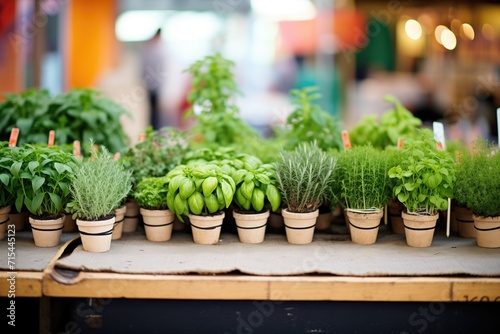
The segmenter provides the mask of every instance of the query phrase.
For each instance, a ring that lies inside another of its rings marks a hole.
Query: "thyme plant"
[[[328,198],[331,185],[334,180],[333,176],[336,165],[336,160],[320,148],[315,141],[310,143],[301,143],[292,151],[284,151],[280,152],[279,161],[275,164],[277,185],[282,197],[282,202],[290,212],[303,213],[312,212],[318,209]]]

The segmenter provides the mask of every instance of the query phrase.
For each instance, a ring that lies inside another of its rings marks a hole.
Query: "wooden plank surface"
[[[42,297],[42,286],[43,272],[20,272],[0,271],[0,280],[3,284],[0,284],[0,297],[8,297],[11,290],[10,288],[10,284],[8,280],[15,274],[15,297]]]

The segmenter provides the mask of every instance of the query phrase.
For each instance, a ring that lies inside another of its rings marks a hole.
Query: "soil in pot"
[[[270,212],[269,210],[265,212],[261,213],[248,212],[241,210],[234,210],[233,215],[237,227],[237,231],[240,242],[253,244],[260,243],[264,241],[267,222]]]
[[[434,233],[437,221],[439,217],[439,212],[432,216],[428,215],[421,215],[409,214],[406,212],[402,212],[402,217],[404,221],[405,233],[406,241],[408,246],[421,248],[426,247],[430,247],[432,243]]]
[[[382,210],[357,210],[347,209],[346,213],[349,219],[350,231],[351,239],[353,243],[360,244],[374,244],[376,241],[383,212]]]
[[[218,214],[206,216],[202,216],[190,214],[188,215],[192,232],[193,241],[198,244],[214,245],[218,243],[224,218],[226,213],[223,211]]]
[[[169,241],[171,238],[173,228],[174,220],[174,213],[169,210],[149,210],[140,208],[140,212],[143,218],[145,232],[147,240],[155,242],[160,242]]]
[[[59,245],[62,232],[64,226],[64,222],[65,216],[61,215],[58,219],[41,219],[29,217],[29,221],[31,226],[35,246],[40,247],[54,247]]]
[[[114,214],[108,218],[104,218],[103,220],[95,221],[89,221],[77,219],[77,225],[81,236],[82,244],[84,250],[90,252],[105,252],[110,250],[111,246],[113,227],[115,220],[115,216]]]
[[[476,231],[476,242],[479,247],[488,248],[500,248],[500,216],[492,217],[485,217],[473,215],[474,222],[474,226]]]
[[[282,211],[287,239],[288,242],[292,244],[308,244],[312,242],[317,218],[319,215],[319,210],[307,213],[296,213],[290,212],[286,209],[283,209]]]

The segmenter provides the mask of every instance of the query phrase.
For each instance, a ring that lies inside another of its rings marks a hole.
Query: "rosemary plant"
[[[371,209],[382,209],[391,196],[392,189],[388,174],[389,166],[386,152],[376,149],[371,146],[356,146],[351,149],[341,153],[338,159],[338,169],[340,177],[340,198],[341,202],[345,208],[366,210]]]
[[[312,212],[318,209],[321,204],[327,200],[332,182],[334,181],[333,174],[336,167],[336,160],[331,156],[317,146],[316,142],[310,143],[302,143],[292,151],[286,151],[280,152],[280,160],[275,164],[276,168],[276,179],[278,183],[278,188],[282,196],[283,203],[290,212],[303,213]]]
[[[115,209],[121,206],[131,189],[131,173],[125,170],[123,165],[114,160],[112,156],[104,146],[101,146],[99,150],[91,152],[91,158],[84,161],[74,172],[70,189],[72,194],[72,200],[68,203],[66,211],[73,214],[73,218],[77,218],[85,220],[95,221],[112,216]],[[93,147],[92,141],[90,146]]]

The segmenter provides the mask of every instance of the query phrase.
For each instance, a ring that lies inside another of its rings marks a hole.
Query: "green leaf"
[[[210,177],[206,178],[202,185],[203,193],[204,196],[207,197],[216,189],[218,185],[218,181],[216,177]]]
[[[252,195],[254,188],[254,182],[250,181],[245,181],[240,187],[241,190],[243,195],[248,199],[250,200],[252,199]]]
[[[247,200],[244,195],[243,195],[240,187],[236,189],[235,196],[235,201],[237,205],[241,207],[243,202],[245,202]]]
[[[236,185],[243,181],[244,176],[245,176],[247,171],[243,169],[239,169],[241,170],[238,170],[231,175]]]
[[[264,200],[265,196],[264,192],[260,189],[259,188],[255,188],[253,192],[252,200],[252,205],[254,209],[258,212],[262,211],[264,207]]]
[[[52,202],[54,205],[57,211],[61,211],[62,207],[62,201],[60,196],[56,194],[52,193],[48,193]]]
[[[39,162],[37,161],[30,161],[28,164],[28,169],[33,173],[34,170],[39,166]]]
[[[12,175],[17,178],[19,177],[19,173],[22,166],[22,162],[14,162],[11,166],[10,170]]]
[[[195,183],[191,180],[187,178],[182,182],[182,183],[179,188],[179,193],[182,199],[186,199],[190,197],[195,191]]]
[[[169,191],[166,198],[167,200],[167,205],[170,211],[177,213],[177,212],[175,209],[175,192],[171,192]],[[179,214],[181,213],[180,211]]]
[[[404,183],[404,188],[405,186],[406,190],[411,191],[415,188],[415,184],[407,182],[408,183]]]
[[[228,208],[230,205],[232,201],[234,194],[234,193],[230,184],[227,182],[223,180],[222,182],[221,180],[221,186],[223,194],[225,201],[226,208]]]
[[[20,196],[19,193],[16,199],[15,204],[15,205],[17,212],[21,212],[22,210],[23,205],[24,201],[24,195],[21,194]]]
[[[174,202],[174,212],[180,215],[181,214],[186,214],[188,208],[187,205],[187,201],[181,198],[179,194],[178,193],[175,197]]]
[[[45,193],[38,193],[33,199],[31,203],[31,207],[30,212],[34,213],[38,212],[43,201]]]
[[[205,204],[207,208],[210,213],[214,213],[218,212],[220,207],[216,196],[213,194],[211,194],[203,199],[205,199]]]
[[[401,192],[402,193],[399,193],[397,197],[400,202],[405,203],[406,201],[409,197],[409,193],[405,193]]]
[[[274,185],[270,184],[267,187],[266,192],[266,196],[271,205],[272,209],[272,211],[274,211],[278,210],[281,204],[281,196],[278,190]]]
[[[256,176],[255,176],[257,180],[264,184],[266,184],[266,185],[271,183],[271,181],[268,176],[267,176],[263,174],[256,174]]]
[[[8,174],[2,173],[4,174],[0,174],[0,181],[6,186],[8,186],[9,185],[10,177]]]
[[[177,175],[170,180],[168,188],[169,193],[176,193],[180,186],[186,178],[185,176],[181,175]]]
[[[38,176],[34,176],[32,180],[31,180],[33,192],[37,192],[40,188],[45,182],[45,178]]]
[[[204,205],[204,199],[200,192],[194,192],[188,199],[189,211],[196,215],[200,215],[202,212]]]

